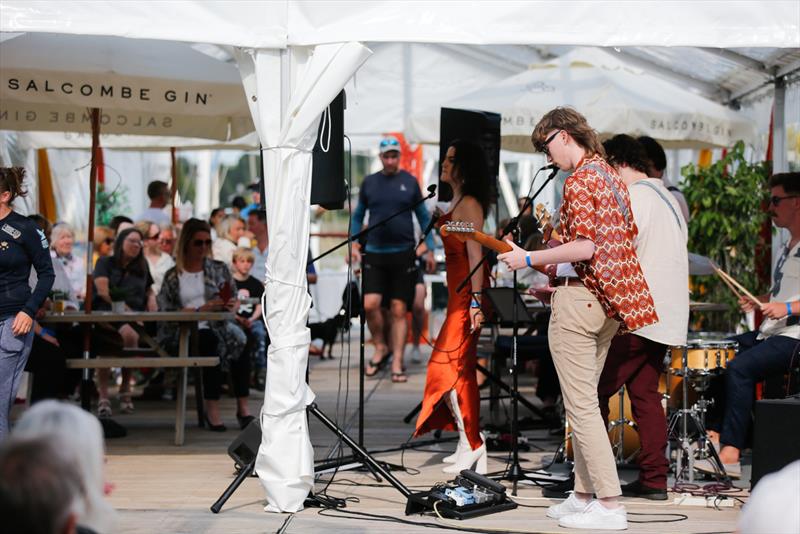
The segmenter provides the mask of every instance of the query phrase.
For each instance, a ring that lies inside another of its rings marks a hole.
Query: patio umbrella
[[[604,137],[619,133],[651,136],[670,148],[702,148],[731,146],[736,140],[753,141],[756,135],[755,124],[732,110],[658,77],[628,65],[610,53],[599,49],[581,48],[492,85],[447,102],[446,107],[464,109],[480,109],[502,113],[501,144],[503,149],[521,152],[533,152],[530,136],[537,122],[548,111],[558,106],[571,106],[586,116],[589,124]],[[439,108],[411,117],[411,137],[421,142],[438,143]]]

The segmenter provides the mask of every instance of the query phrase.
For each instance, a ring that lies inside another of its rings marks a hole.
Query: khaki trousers
[[[594,493],[600,498],[619,496],[621,491],[615,463],[607,432],[599,408],[597,388],[611,341],[619,327],[618,321],[608,318],[597,300],[586,288],[579,286],[561,286],[556,289],[551,302],[552,311],[549,327],[549,346],[561,386],[566,413],[572,429],[575,470],[575,492]]]

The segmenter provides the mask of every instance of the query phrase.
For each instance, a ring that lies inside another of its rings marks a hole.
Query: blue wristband
[[[529,268],[533,268],[533,265],[532,265],[530,253],[528,253],[530,252],[526,253],[525,259],[526,263]]]
[[[785,303],[787,310],[787,317],[792,315],[791,303],[787,301]]]
[[[472,299],[470,307],[473,308],[480,308],[481,306],[480,302],[475,299]]]

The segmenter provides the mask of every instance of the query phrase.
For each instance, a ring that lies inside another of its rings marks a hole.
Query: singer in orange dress
[[[479,470],[485,471],[485,445],[479,430],[479,407],[480,399],[476,376],[476,348],[483,317],[480,305],[482,289],[488,285],[488,269],[486,265],[475,273],[460,292],[456,292],[457,287],[465,280],[472,269],[482,258],[481,245],[474,241],[462,241],[450,234],[442,238],[445,247],[448,293],[447,317],[437,337],[429,363],[422,407],[416,423],[415,437],[435,429],[459,431],[459,443],[457,451],[449,460],[455,466],[444,471],[453,472],[471,468],[478,461]],[[481,148],[476,144],[456,140],[449,148],[442,166],[441,182],[449,184],[453,190],[452,209],[439,220],[440,225],[452,221],[471,222],[476,230],[482,230],[484,219],[492,194],[485,157]]]

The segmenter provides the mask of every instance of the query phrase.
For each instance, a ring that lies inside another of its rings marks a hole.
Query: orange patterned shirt
[[[633,219],[628,191],[616,172],[601,156],[596,155],[583,159],[565,182],[560,218],[564,242],[569,242],[581,237],[594,241],[595,251],[591,259],[572,264],[585,287],[596,297],[608,316],[622,322],[622,330],[633,331],[645,326],[658,322],[655,306],[635,252],[633,241],[638,232]]]

